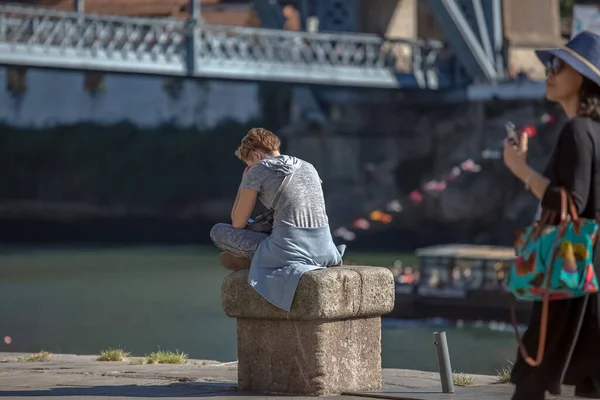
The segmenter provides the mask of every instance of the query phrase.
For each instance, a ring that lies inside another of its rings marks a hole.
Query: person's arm
[[[513,170],[514,175],[529,186],[529,190],[533,193],[535,197],[541,200],[543,198],[546,191],[550,183],[549,179],[544,176],[536,171],[527,164],[523,164]]]
[[[240,188],[242,183],[240,183],[240,187],[238,187],[238,189],[235,200],[233,205],[232,210],[230,215],[232,220],[233,220],[234,211],[236,208],[239,200],[240,194]],[[242,181],[243,183],[243,178],[248,171],[249,171],[250,167],[246,167],[243,173]]]
[[[594,152],[594,145],[587,128],[585,121],[581,119],[573,119],[562,129],[557,146],[556,155],[552,161],[554,165],[553,169],[556,173],[556,182],[551,182],[545,177],[535,171],[525,164],[513,171],[522,181],[528,183],[533,194],[540,200],[543,208],[559,212],[561,207],[560,189],[565,188],[571,194],[578,213],[582,213],[587,204],[590,193]]]
[[[231,215],[231,219],[233,220],[234,211],[235,211],[238,204],[239,199],[240,195],[240,190],[241,190],[238,186],[238,190],[236,196],[235,201],[232,208]]]
[[[263,180],[266,178],[264,167],[260,166],[255,166],[246,170],[239,187],[237,196],[231,214],[232,224],[234,228],[242,229],[246,227],[257,200],[258,193],[261,189]]]
[[[236,206],[232,212],[232,224],[234,228],[242,229],[246,227],[249,219],[254,208],[256,202],[257,196],[257,192],[253,190],[240,188],[238,192],[238,200]]]

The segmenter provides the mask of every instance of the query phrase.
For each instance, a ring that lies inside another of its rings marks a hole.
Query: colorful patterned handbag
[[[590,293],[598,292],[598,282],[592,261],[598,227],[598,222],[594,220],[579,218],[571,196],[565,189],[561,189],[561,208],[558,225],[548,225],[557,219],[556,213],[548,210],[543,211],[541,220],[524,229],[515,242],[516,256],[507,279],[508,288],[518,300],[543,301],[539,346],[536,361],[529,357],[516,328],[516,317],[513,303],[511,311],[521,353],[528,364],[535,366],[541,364],[545,344],[549,301],[584,296]]]

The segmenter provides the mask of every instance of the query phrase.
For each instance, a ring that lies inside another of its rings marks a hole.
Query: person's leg
[[[256,232],[245,229],[237,229],[229,224],[219,223],[212,228],[210,234],[211,239],[216,246],[225,252],[220,258],[223,265],[230,269],[248,268],[251,260],[261,241],[266,238],[268,234]]]
[[[227,269],[234,271],[245,269],[249,269],[251,266],[251,260],[243,257],[238,256],[226,251],[221,252],[219,257],[221,265]]]
[[[600,399],[600,382],[596,379],[590,378],[586,378],[580,383],[575,386],[575,397]]]
[[[510,400],[545,400],[545,390],[535,390],[525,389],[521,387],[517,386]]]
[[[533,367],[526,363],[518,348],[516,358],[511,373],[511,383],[515,384],[515,389],[512,400],[545,400],[546,389],[554,394],[560,394],[560,385],[557,381],[561,371],[563,357],[555,356],[565,347],[564,340],[570,338],[561,331],[560,325],[565,323],[563,318],[568,310],[567,301],[558,301],[550,303],[548,326],[548,333],[543,363],[537,367]],[[531,356],[536,357],[540,333],[542,308],[541,302],[535,302],[532,307],[530,318],[527,329],[522,336],[522,341]]]
[[[575,348],[564,380],[566,385],[575,385],[575,397],[600,399],[600,323],[599,319],[600,299],[598,294],[588,295],[587,299],[583,298],[577,299],[580,304],[578,309],[572,311],[573,318],[572,326],[577,326],[581,321],[581,325]],[[584,317],[580,322],[582,308],[584,304],[586,305]]]

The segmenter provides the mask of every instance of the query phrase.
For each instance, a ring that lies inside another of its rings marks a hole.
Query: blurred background
[[[530,222],[536,201],[502,165],[501,148],[508,120],[530,135],[530,163],[542,170],[565,118],[557,106],[544,101],[544,70],[532,50],[562,45],[570,36],[584,29],[600,31],[600,14],[594,2],[545,0],[55,0],[25,0],[0,3],[0,119],[0,339],[0,351],[51,351],[57,353],[96,353],[110,346],[121,346],[138,356],[161,348],[184,351],[194,358],[236,360],[235,323],[222,313],[219,287],[225,274],[207,234],[214,223],[227,222],[244,166],[233,154],[246,130],[262,125],[281,136],[284,152],[312,162],[321,175],[335,242],[348,244],[346,263],[391,267],[406,301],[383,324],[383,367],[436,370],[431,331],[447,329],[454,369],[475,373],[491,373],[507,365],[517,349],[507,325],[508,301],[466,316],[460,312],[473,303],[471,295],[502,293],[503,266],[492,267],[485,254],[464,262],[463,255],[433,255],[442,282],[427,280],[427,288],[454,287],[460,301],[450,313],[438,307],[408,309],[422,293],[419,273],[425,256],[415,256],[416,248],[450,244],[510,246],[514,229]]]

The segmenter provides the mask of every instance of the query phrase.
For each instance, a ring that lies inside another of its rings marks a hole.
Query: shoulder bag
[[[561,189],[561,205],[560,216],[549,210],[544,210],[541,219],[526,228],[516,241],[516,258],[512,265],[507,279],[508,287],[515,297],[522,300],[541,301],[542,307],[537,355],[535,359],[529,356],[517,328],[514,297],[511,306],[512,320],[521,354],[526,362],[532,366],[539,366],[543,359],[547,330],[549,301],[579,297],[598,292],[598,281],[593,264],[593,254],[598,228],[597,220],[580,218],[570,194],[567,190]],[[558,225],[549,225],[559,217]]]
[[[272,232],[274,219],[274,210],[282,195],[285,189],[288,185],[294,173],[293,172],[290,174],[285,176],[283,180],[276,193],[270,208],[264,212],[255,217],[253,222],[245,228],[255,232],[266,233],[270,234]]]

